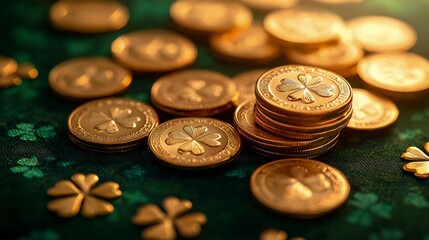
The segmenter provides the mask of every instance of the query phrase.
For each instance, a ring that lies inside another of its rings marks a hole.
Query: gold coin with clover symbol
[[[112,213],[114,210],[114,206],[103,199],[112,199],[120,197],[122,193],[119,189],[119,185],[114,182],[105,182],[96,186],[95,186],[99,179],[97,175],[93,174],[88,174],[76,173],[71,178],[71,180],[62,180],[58,182],[46,192],[48,195],[56,198],[48,203],[48,210],[55,212],[61,217],[66,218],[70,218],[75,216],[80,212],[85,217],[89,218],[106,215]]]
[[[269,109],[279,113],[297,116],[320,116],[338,114],[349,108],[352,98],[352,90],[350,84],[342,77],[337,74],[318,68],[306,66],[294,65],[286,65],[269,70],[259,77],[256,84],[256,96],[260,104]]]
[[[197,169],[214,167],[225,163],[233,159],[239,153],[241,146],[240,136],[236,130],[229,124],[222,121],[210,118],[178,118],[163,123],[153,130],[149,136],[148,143],[149,147],[156,157],[168,165],[179,168],[192,169]]]
[[[425,179],[429,177],[429,156],[421,150],[418,148],[414,146],[410,146],[401,154],[401,158],[411,162],[405,164],[403,167],[404,170],[415,174],[413,175],[419,178]],[[426,142],[423,146],[426,152],[429,153],[429,142]]]
[[[125,147],[138,144],[158,125],[158,117],[154,109],[145,103],[125,98],[104,98],[106,99],[95,100],[84,104],[75,109],[69,117],[68,122],[69,133],[71,133],[70,138],[75,142],[94,146],[94,150],[103,147],[109,148],[118,147]]]
[[[132,222],[137,225],[147,226],[143,231],[141,235],[142,239],[155,239],[172,240],[177,238],[176,228],[181,237],[188,238],[193,238],[198,236],[202,230],[202,226],[208,221],[204,214],[199,212],[186,213],[192,209],[192,204],[189,200],[181,199],[174,197],[168,197],[163,200],[162,204],[164,211],[162,211],[156,204],[148,204],[144,205],[138,209],[136,214],[132,217]]]
[[[348,181],[344,175],[337,169],[331,166],[318,161],[294,158],[290,159],[283,159],[268,163],[258,168],[252,175],[250,183],[251,190],[255,198],[262,204],[268,208],[285,215],[298,218],[314,218],[328,213],[334,210],[343,204],[346,200],[350,191],[350,186]]]

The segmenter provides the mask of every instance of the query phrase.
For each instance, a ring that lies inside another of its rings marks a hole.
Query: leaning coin
[[[173,32],[165,30],[143,30],[125,34],[117,38],[111,45],[111,50],[114,58],[124,66],[136,72],[162,72],[176,70],[187,66],[193,63],[197,56],[197,50],[193,42],[183,35]]]
[[[398,117],[399,113],[399,110],[395,104],[389,99],[379,95],[374,94],[368,91],[363,89],[353,88],[353,112],[352,117],[350,121],[347,126],[348,128],[360,130],[374,130],[386,127],[394,123]]]
[[[265,206],[275,211],[292,217],[301,218],[315,218],[326,214],[336,209],[346,201],[350,191],[350,186],[348,181],[344,175],[337,169],[331,166],[318,161],[302,159],[292,158],[290,159],[284,159],[268,163],[256,169],[251,178],[250,187],[254,197]]]
[[[81,142],[85,142],[89,144],[95,144],[100,147],[104,146],[108,148],[130,146],[142,141],[158,124],[158,117],[154,109],[145,103],[125,98],[105,98],[86,103],[80,106],[73,111],[69,117],[68,122],[68,129],[73,136]]]
[[[255,98],[255,85],[257,80],[263,73],[267,71],[268,70],[262,69],[256,69],[258,70],[253,70],[239,74],[239,75],[234,76],[232,80],[236,83],[239,94],[238,98],[234,103],[235,106],[239,106],[242,103],[247,100],[254,100]]]
[[[227,123],[211,118],[178,118],[160,124],[149,136],[148,143],[149,147],[155,156],[168,165],[178,168],[189,169],[198,169],[214,167],[225,163],[233,159],[239,153],[241,146],[240,136],[234,128]]]
[[[114,63],[109,59],[101,57],[82,57],[69,60],[59,64],[50,71],[49,78],[49,83],[52,89],[58,94],[63,97],[74,100],[82,100],[94,98],[104,97],[120,93],[128,88],[132,80],[132,74],[127,70]]]

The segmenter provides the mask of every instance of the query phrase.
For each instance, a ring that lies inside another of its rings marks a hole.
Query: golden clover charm
[[[106,182],[94,187],[94,186],[99,180],[98,176],[94,174],[88,174],[76,173],[71,178],[72,181],[68,180],[62,180],[56,183],[52,188],[48,189],[47,194],[52,197],[60,197],[49,202],[47,206],[49,210],[57,213],[60,217],[69,218],[76,216],[81,211],[83,216],[89,218],[97,216],[106,215],[114,211],[114,206],[108,202],[102,199],[113,199],[121,196],[122,194],[117,183],[113,182]]]
[[[184,214],[192,208],[192,203],[188,200],[181,200],[175,197],[168,197],[163,200],[162,204],[165,214],[156,204],[147,204],[139,208],[133,217],[132,222],[137,225],[151,225],[144,229],[141,235],[143,239],[159,239],[168,240],[176,239],[176,228],[181,236],[185,238],[192,238],[198,236],[201,231],[201,226],[205,224],[207,220],[206,216],[200,212]]]
[[[420,178],[425,179],[429,177],[429,156],[422,151],[418,148],[413,146],[409,146],[401,155],[401,159],[402,158],[409,161],[413,161],[415,162],[410,162],[405,164],[403,167],[404,170],[409,172],[413,172],[415,176]],[[428,154],[429,152],[429,142],[426,142],[423,147]]]

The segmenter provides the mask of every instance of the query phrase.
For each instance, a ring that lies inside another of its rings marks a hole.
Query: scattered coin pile
[[[36,79],[38,76],[38,71],[33,64],[29,63],[25,63],[18,65],[18,63],[12,58],[0,56],[0,88],[5,88],[19,85],[22,83],[22,79]]]

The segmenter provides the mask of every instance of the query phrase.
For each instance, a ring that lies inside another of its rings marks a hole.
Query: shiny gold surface
[[[10,75],[6,76],[0,77],[0,88],[6,88],[20,85],[22,83],[22,79],[14,75]]]
[[[16,61],[14,59],[7,57],[0,56],[0,77],[3,77],[14,74],[18,69],[18,65]]]
[[[71,178],[71,180],[62,180],[58,182],[52,187],[48,189],[47,194],[52,197],[59,197],[48,202],[48,210],[52,211],[58,214],[58,216],[65,218],[70,218],[76,216],[80,211],[84,217],[91,218],[106,215],[112,213],[114,210],[114,206],[103,199],[112,199],[120,197],[122,194],[118,184],[114,182],[105,182],[96,186],[95,186],[99,179],[97,175],[93,174],[88,174],[76,173]]]
[[[401,158],[411,162],[405,164],[403,167],[404,170],[410,172],[414,173],[415,176],[419,178],[425,179],[429,177],[429,156],[418,148],[413,146],[409,146],[401,155]],[[429,142],[426,142],[423,147],[428,154],[429,152]]]
[[[416,43],[417,37],[415,30],[408,24],[396,19],[384,16],[365,16],[363,17],[358,17],[347,21],[347,27],[352,31],[355,38],[362,46],[366,51],[373,52],[381,52],[404,51],[411,49],[414,45]]]
[[[294,6],[298,4],[299,0],[269,0],[271,1],[263,0],[239,0],[248,6],[255,9],[266,10],[273,10],[278,9],[289,8]]]
[[[52,5],[49,14],[52,25],[59,29],[64,30],[82,33],[97,33],[113,31],[120,29],[126,25],[129,19],[129,15],[128,8],[120,1],[106,0],[102,1],[92,0],[79,1],[71,0],[60,0]]]
[[[345,176],[337,169],[318,161],[292,158],[280,160],[268,163],[258,168],[252,175],[250,185],[252,193],[257,200],[265,206],[275,211],[292,217],[301,218],[315,218],[326,214],[336,209],[346,201],[350,191],[350,186]]]
[[[112,54],[116,60],[126,67],[137,72],[160,72],[176,70],[187,66],[193,63],[197,56],[197,51],[196,47],[191,40],[181,34],[166,30],[143,30],[125,34],[119,37],[112,43],[111,48]]]
[[[18,66],[16,73],[16,74],[22,78],[27,79],[35,79],[37,78],[39,74],[38,71],[35,66],[31,63],[23,63]]]
[[[61,96],[68,98],[77,100],[82,99],[87,99],[103,97],[113,95],[122,92],[131,84],[132,78],[131,73],[127,70],[114,63],[109,59],[101,57],[82,57],[69,60],[59,64],[52,69],[49,74],[49,84],[54,91]]]
[[[348,128],[360,130],[375,130],[386,127],[394,123],[398,117],[399,113],[398,107],[389,99],[379,95],[374,94],[368,91],[363,89],[353,88],[353,114],[351,119],[347,126]]]
[[[225,163],[230,160],[238,154],[241,147],[241,143],[239,135],[233,127],[227,123],[211,118],[177,118],[160,124],[150,135],[148,141],[149,148],[161,161],[171,166],[179,168],[195,169],[213,167]]]
[[[233,80],[237,86],[237,89],[239,93],[239,97],[238,98],[234,103],[235,106],[239,106],[239,105],[247,100],[255,100],[255,85],[257,80],[263,73],[267,71],[266,69],[256,69],[258,70],[254,70],[242,73],[233,77],[232,81]]]

